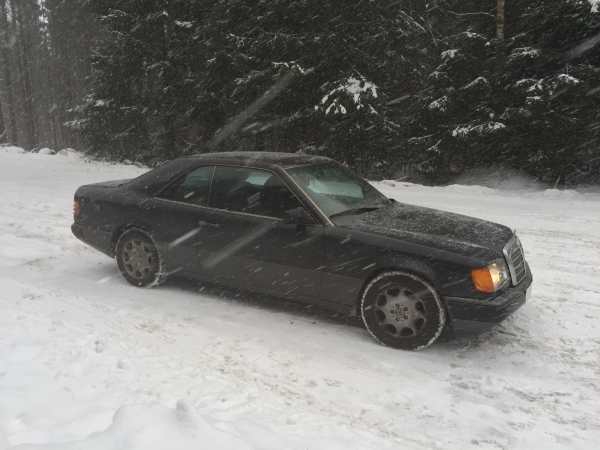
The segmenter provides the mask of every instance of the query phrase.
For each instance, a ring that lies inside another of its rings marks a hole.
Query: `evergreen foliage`
[[[104,27],[96,37],[89,83],[90,93],[76,111],[79,118],[70,123],[97,156],[153,163],[183,155],[229,149],[312,152],[334,157],[364,175],[390,177],[405,169],[414,170],[430,182],[445,182],[470,167],[495,164],[514,165],[549,181],[574,182],[600,173],[600,55],[599,46],[583,52],[573,50],[600,32],[600,18],[588,0],[506,0],[506,39],[497,40],[495,26],[496,2],[468,0],[395,1],[361,0],[226,0],[218,2],[203,0],[89,0],[88,5]],[[215,134],[287,74],[294,74],[290,86],[247,121],[236,133],[215,147],[210,147]]]

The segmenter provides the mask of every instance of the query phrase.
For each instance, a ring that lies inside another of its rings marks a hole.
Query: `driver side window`
[[[212,208],[270,217],[281,219],[283,216],[283,212],[301,206],[298,200],[276,174],[265,170],[241,167],[217,166],[212,185],[209,206]]]

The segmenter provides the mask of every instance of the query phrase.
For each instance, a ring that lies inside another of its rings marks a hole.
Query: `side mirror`
[[[283,224],[313,224],[317,223],[314,218],[310,215],[306,209],[302,207],[299,207],[283,212]]]

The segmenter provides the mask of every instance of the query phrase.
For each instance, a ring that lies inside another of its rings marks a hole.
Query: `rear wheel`
[[[445,323],[445,312],[439,296],[434,288],[424,280],[412,274],[394,271],[381,274],[374,278],[367,287],[363,295],[361,307],[363,320],[367,329],[374,338],[382,344],[390,347],[407,350],[417,350],[427,347],[437,339],[441,333]]]
[[[151,287],[162,283],[166,277],[164,273],[164,265],[157,248],[150,236],[144,232],[138,229],[131,229],[124,232],[118,240],[116,248],[116,257],[118,265],[122,275],[130,284],[140,287]]]

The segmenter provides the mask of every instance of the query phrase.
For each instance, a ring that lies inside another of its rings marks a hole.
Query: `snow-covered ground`
[[[80,184],[137,176],[144,170],[131,166],[87,162],[72,152],[57,155],[23,154],[12,148],[0,148],[0,450],[16,445],[20,449],[313,449],[454,449],[477,448],[520,449],[600,449],[600,195],[550,190],[497,190],[476,186],[426,187],[399,182],[375,183],[384,193],[399,200],[484,218],[517,228],[535,277],[532,300],[500,327],[477,339],[437,343],[422,352],[404,352],[379,346],[360,325],[275,299],[179,280],[148,290],[133,288],[122,279],[114,261],[79,242],[70,232],[73,193]]]

